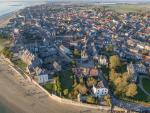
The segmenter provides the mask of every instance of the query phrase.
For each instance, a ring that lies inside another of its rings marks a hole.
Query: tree
[[[61,89],[62,91],[61,86],[61,85],[60,81],[59,76],[58,76],[54,78],[55,80],[54,88],[57,93],[60,94],[61,94]]]
[[[97,83],[95,79],[93,77],[89,77],[87,80],[87,86],[90,87],[96,84]]]
[[[136,84],[132,83],[128,85],[126,93],[126,96],[131,97],[135,96],[137,93],[137,88]]]
[[[118,76],[114,69],[113,68],[110,72],[109,79],[111,82],[114,82],[114,79],[115,81]]]
[[[88,103],[92,104],[96,103],[96,102],[95,98],[91,96],[87,96],[86,101]]]
[[[116,55],[114,55],[110,57],[110,68],[116,69],[115,68],[121,65],[120,58]]]
[[[9,59],[13,57],[13,53],[11,51],[9,47],[5,47],[2,51],[3,55],[7,58],[9,58]]]
[[[107,105],[111,107],[112,107],[112,103],[109,95],[105,95],[107,96],[104,96],[104,100],[105,100]]]
[[[110,45],[106,47],[106,51],[108,52],[112,52],[113,51],[113,47],[114,46]]]
[[[128,81],[130,78],[130,74],[129,76],[128,72],[124,72],[122,75],[124,81]]]
[[[66,90],[63,90],[63,94],[66,96],[67,96],[69,92],[68,89],[64,89]]]
[[[79,84],[75,87],[75,90],[79,92],[79,93],[83,95],[87,94],[88,89],[87,89],[85,85]]]

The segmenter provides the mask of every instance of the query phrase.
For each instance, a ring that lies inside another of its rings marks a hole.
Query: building
[[[48,74],[44,71],[46,70],[41,69],[40,67],[36,67],[35,70],[35,72],[37,76],[34,78],[37,78],[38,83],[43,84],[41,83],[45,83],[49,81],[48,78]]]
[[[138,81],[137,80],[137,73],[135,69],[133,64],[131,62],[128,66],[127,64],[127,69],[128,73],[131,77],[131,81],[134,82]]]
[[[55,71],[61,71],[62,67],[61,69],[61,65],[59,65],[56,61],[53,63],[53,67],[57,70]]]
[[[71,53],[70,49],[67,48],[62,45],[60,45],[59,48],[61,52],[68,55],[72,55],[72,51]]]
[[[84,51],[81,51],[81,61],[83,61],[83,62],[88,60],[88,56],[86,52],[87,51],[82,50]]]
[[[98,63],[101,65],[108,65],[108,62],[106,56],[100,55],[98,58]]]
[[[97,86],[96,88],[93,84],[92,91],[95,97],[101,98],[108,94],[108,89],[104,87],[103,82],[101,80],[97,85]]]

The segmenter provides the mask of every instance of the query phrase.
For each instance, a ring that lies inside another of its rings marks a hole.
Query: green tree
[[[64,89],[63,92],[64,95],[67,96],[69,92],[68,89]]]
[[[115,78],[118,78],[118,74],[116,73],[114,69],[113,68],[110,72],[109,79],[111,82],[115,82],[113,81],[117,79]]]
[[[87,103],[91,104],[95,104],[96,102],[95,98],[91,96],[87,96],[86,101]]]
[[[111,99],[109,95],[105,95],[107,96],[104,96],[104,99],[107,105],[111,107],[112,107],[112,104]]]
[[[57,93],[61,95],[61,89],[62,91],[60,80],[59,76],[58,76],[54,78],[55,80],[54,88]]]
[[[7,58],[9,58],[9,59],[13,57],[13,53],[11,51],[9,47],[5,47],[2,51],[3,55]]]
[[[81,94],[84,95],[86,95],[88,90],[85,85],[81,84],[79,84],[73,89],[75,90]]]
[[[115,68],[121,65],[120,59],[119,56],[115,55],[114,55],[110,57],[110,68],[116,69]]]
[[[87,80],[87,86],[90,87],[96,84],[97,83],[95,79],[93,77],[89,77]]]

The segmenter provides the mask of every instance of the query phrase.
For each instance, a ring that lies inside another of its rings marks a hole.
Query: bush
[[[9,47],[5,47],[2,51],[2,54],[7,58],[11,59],[13,57],[13,53],[11,51]]]
[[[63,90],[64,97],[65,96],[67,96],[69,92],[68,89],[67,89]]]
[[[91,104],[95,104],[96,103],[96,99],[95,98],[91,96],[87,96],[86,101],[87,103]]]

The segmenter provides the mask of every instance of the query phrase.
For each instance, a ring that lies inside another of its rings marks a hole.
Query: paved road
[[[0,61],[0,101],[7,103],[8,106],[16,113],[107,113],[104,111],[102,111],[94,109],[90,109],[82,107],[73,106],[59,103],[55,101],[50,98],[40,89],[35,85],[27,80],[26,80],[21,76],[11,69],[8,65],[9,64],[5,64],[1,58]]]

